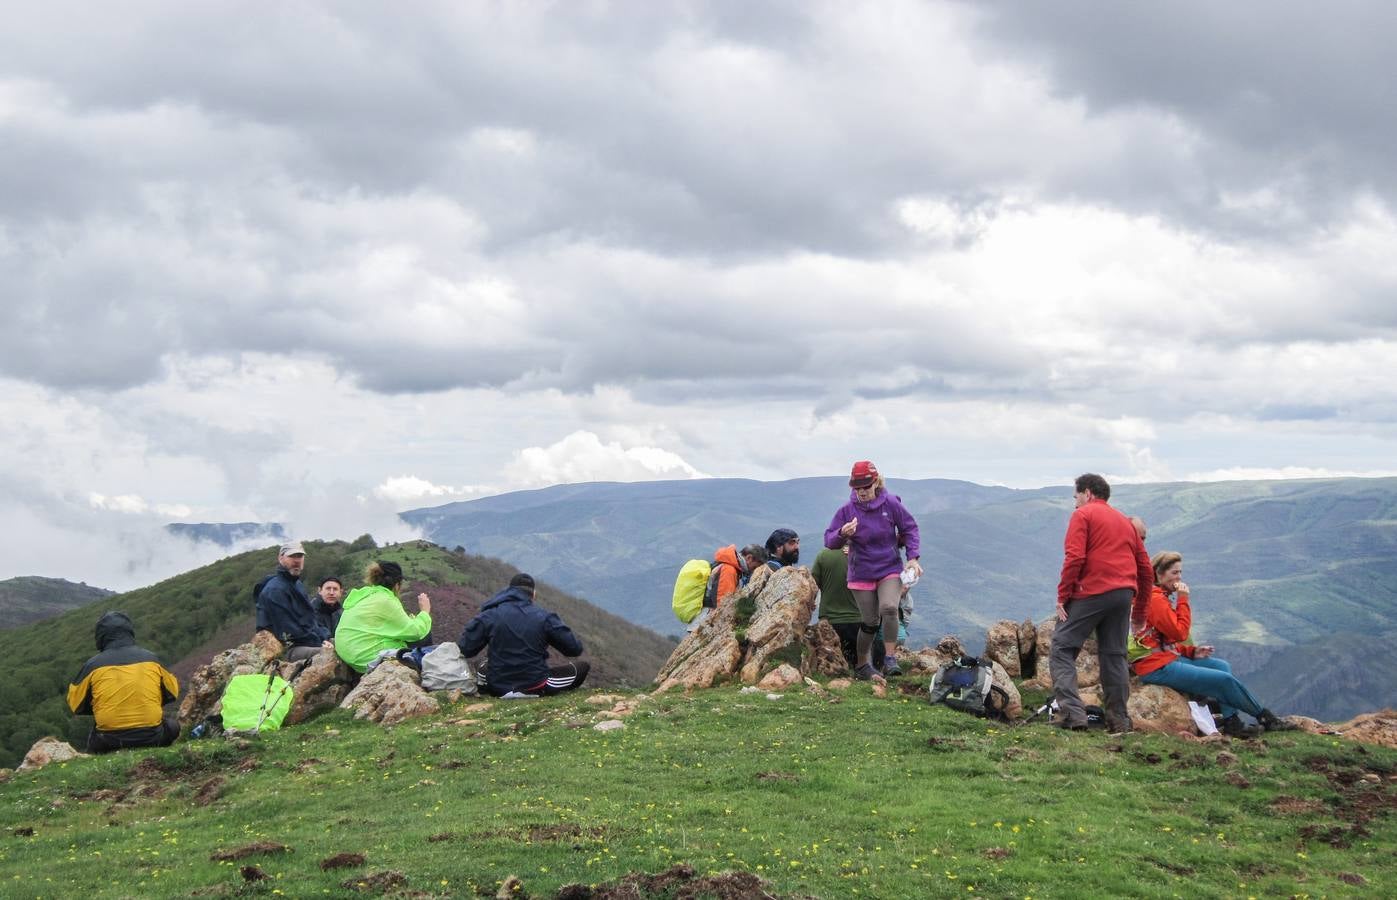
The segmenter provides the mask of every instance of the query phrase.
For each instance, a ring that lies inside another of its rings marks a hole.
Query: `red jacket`
[[[1128,518],[1104,501],[1094,498],[1072,512],[1064,543],[1065,555],[1058,591],[1058,602],[1062,604],[1123,588],[1131,588],[1135,593],[1132,609],[1132,622],[1137,626],[1143,623],[1146,607],[1153,585],[1153,570],[1143,545]]]
[[[1134,661],[1131,665],[1135,675],[1142,676],[1164,667],[1182,656],[1193,659],[1196,648],[1189,642],[1191,627],[1191,612],[1188,593],[1178,594],[1177,605],[1171,605],[1167,594],[1162,587],[1155,586],[1152,591],[1146,613],[1146,627],[1136,635],[1137,642],[1155,651]]]

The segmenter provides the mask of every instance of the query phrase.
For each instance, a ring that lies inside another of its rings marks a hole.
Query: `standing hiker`
[[[1058,588],[1057,621],[1051,641],[1050,671],[1061,718],[1053,724],[1068,730],[1084,730],[1087,726],[1086,711],[1078,691],[1076,660],[1086,639],[1094,632],[1097,638],[1101,682],[1106,704],[1105,714],[1108,731],[1119,733],[1133,730],[1126,704],[1129,696],[1127,644],[1132,625],[1142,624],[1153,585],[1153,570],[1136,529],[1126,516],[1109,505],[1110,486],[1102,476],[1088,473],[1078,477],[1074,485],[1075,509],[1070,518],[1064,542],[1064,559]]]
[[[853,674],[864,680],[902,674],[895,656],[899,605],[905,583],[914,583],[921,576],[919,527],[898,498],[887,491],[882,477],[872,462],[867,460],[854,463],[850,477],[850,499],[836,511],[824,535],[826,548],[834,549],[849,546],[848,585],[859,607],[861,618],[856,650],[858,663]],[[880,674],[872,664],[870,652],[881,622],[886,657]],[[905,548],[906,563],[901,555]]]

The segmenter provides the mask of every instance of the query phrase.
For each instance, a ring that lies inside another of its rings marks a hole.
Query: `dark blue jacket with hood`
[[[491,685],[505,691],[524,691],[542,686],[549,676],[548,649],[551,645],[567,657],[577,657],[584,651],[581,642],[557,615],[533,604],[531,591],[524,587],[513,587],[497,594],[482,607],[480,613],[467,624],[457,643],[464,657],[473,657],[489,646],[488,680]]]

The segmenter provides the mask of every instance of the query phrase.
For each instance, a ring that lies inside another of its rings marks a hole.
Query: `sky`
[[[57,3],[12,5],[0,34],[0,380],[0,577],[41,573],[123,590],[183,571],[226,552],[164,536],[165,522],[277,521],[304,538],[411,537],[396,511],[571,481],[842,475],[856,459],[873,459],[886,476],[1039,487],[1095,470],[1121,482],[1397,473],[1397,165],[1396,7],[1384,2],[1291,3],[580,2],[470,3]]]

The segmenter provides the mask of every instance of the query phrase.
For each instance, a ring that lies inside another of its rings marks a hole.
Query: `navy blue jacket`
[[[256,630],[269,632],[279,640],[291,646],[319,646],[331,637],[329,630],[320,622],[302,583],[283,567],[278,567],[278,571],[263,579],[253,590],[256,601]]]
[[[549,677],[548,648],[552,646],[568,657],[580,656],[584,650],[581,642],[557,615],[534,604],[529,589],[517,586],[498,593],[482,607],[480,613],[467,624],[457,643],[464,657],[473,657],[489,646],[488,683],[504,691],[520,691],[541,686]]]

